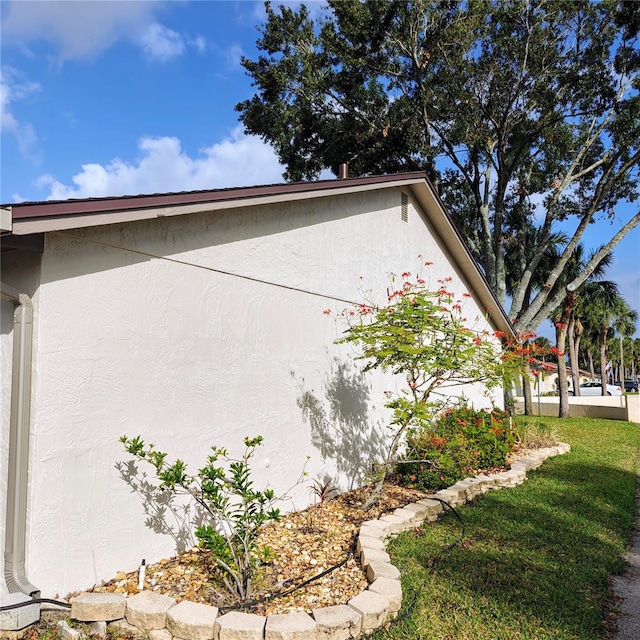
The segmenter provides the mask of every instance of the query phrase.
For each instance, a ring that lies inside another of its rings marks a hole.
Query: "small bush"
[[[226,587],[239,601],[246,602],[252,598],[252,581],[256,576],[259,563],[272,558],[270,548],[258,546],[257,540],[261,527],[268,522],[280,520],[280,510],[273,505],[286,497],[276,495],[271,488],[259,490],[253,486],[251,462],[256,448],[262,445],[262,436],[244,439],[245,451],[239,459],[230,458],[226,449],[213,446],[204,466],[194,475],[190,475],[184,462],[178,459],[170,465],[167,461],[167,453],[156,450],[153,444],[146,445],[139,436],[132,438],[123,435],[120,439],[128,453],[154,467],[156,477],[159,483],[156,489],[157,495],[167,491],[174,495],[188,496],[200,507],[204,521],[195,531],[201,547],[211,552],[211,560],[219,572]],[[299,484],[306,475],[304,470],[295,485]]]
[[[490,411],[474,409],[464,405],[442,411],[432,424],[409,432],[407,439],[406,461],[398,464],[398,470],[404,483],[426,490],[439,489],[449,486],[462,478],[475,474],[478,469],[503,466],[516,441],[516,431],[507,412],[496,408]]]

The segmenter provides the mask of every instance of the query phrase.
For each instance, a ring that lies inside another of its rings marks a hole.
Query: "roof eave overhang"
[[[225,210],[352,193],[390,186],[401,186],[425,179],[423,174],[410,173],[384,176],[300,183],[281,184],[207,191],[122,197],[50,202],[21,203],[13,206],[13,235],[21,235],[96,226],[189,214],[208,211]]]

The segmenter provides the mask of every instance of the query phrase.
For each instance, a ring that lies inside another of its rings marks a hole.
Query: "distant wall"
[[[570,417],[585,417],[624,420],[640,424],[640,395],[626,395],[624,396],[611,396],[569,397]],[[539,403],[537,397],[533,397],[533,415],[552,416],[558,416],[559,410],[559,397],[541,397]],[[524,414],[524,398],[517,398],[516,411]]]

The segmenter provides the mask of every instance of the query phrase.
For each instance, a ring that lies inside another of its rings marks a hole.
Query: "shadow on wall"
[[[366,474],[372,471],[373,465],[380,462],[386,449],[386,440],[379,424],[370,424],[369,409],[369,386],[365,374],[356,370],[351,361],[341,361],[336,357],[331,363],[329,372],[326,377],[321,394],[316,394],[314,390],[306,390],[304,378],[299,382],[300,394],[297,400],[304,421],[309,423],[311,430],[312,444],[320,451],[323,461],[328,459],[334,461],[340,479],[345,478],[347,483],[346,491],[361,485],[365,479]],[[291,372],[292,376],[295,380],[295,372]]]
[[[115,466],[119,473],[121,478],[141,500],[144,512],[146,516],[145,525],[155,533],[171,536],[175,542],[177,553],[182,553],[192,548],[196,544],[192,533],[194,529],[204,523],[203,514],[193,503],[186,502],[182,503],[169,491],[160,489],[149,481],[147,473],[139,469],[138,464],[134,460],[126,462],[118,462]]]

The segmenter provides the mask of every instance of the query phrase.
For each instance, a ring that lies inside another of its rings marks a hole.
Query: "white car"
[[[580,385],[580,396],[602,396],[602,382],[587,382]],[[609,396],[621,396],[622,392],[621,387],[616,385],[606,384],[607,394]],[[575,395],[573,391],[569,390],[570,397]]]

